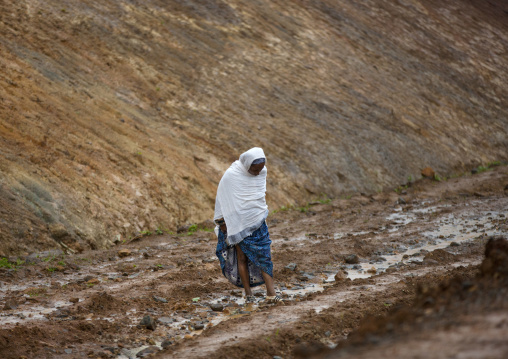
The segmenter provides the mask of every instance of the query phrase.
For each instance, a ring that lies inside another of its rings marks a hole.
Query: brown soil
[[[106,250],[85,251],[81,254],[41,253],[37,256],[21,257],[27,262],[14,268],[0,269],[0,322],[0,358],[134,358],[140,349],[155,350],[154,358],[218,357],[227,358],[374,357],[421,357],[423,348],[430,357],[458,356],[476,352],[481,357],[503,357],[507,352],[506,336],[507,310],[507,243],[502,241],[488,242],[491,233],[508,239],[507,202],[508,166],[498,166],[479,174],[462,176],[447,181],[419,180],[397,193],[392,191],[369,196],[358,196],[271,213],[268,220],[272,241],[276,288],[286,294],[286,306],[264,304],[261,288],[256,306],[239,304],[241,292],[224,280],[214,255],[216,239],[214,234],[204,230],[176,235],[149,235]],[[369,278],[323,282],[338,272],[356,273],[349,261],[350,254],[357,254],[359,264],[369,268],[398,255],[408,255]],[[153,330],[139,323],[147,314],[159,323]],[[210,304],[217,301],[226,307],[222,313],[211,311]],[[287,291],[299,287],[307,290],[308,294],[294,295]],[[425,248],[443,242],[443,247],[426,252]],[[313,286],[323,286],[322,291],[312,291]],[[297,264],[294,270],[287,266]]]
[[[408,178],[418,179],[423,168],[431,166],[439,177],[449,177],[495,161],[508,161],[508,67],[508,9],[505,1],[333,0],[251,0],[19,0],[0,2],[0,255],[17,255],[55,248],[77,252],[83,249],[108,248],[143,231],[175,231],[179,226],[201,222],[212,217],[216,187],[224,170],[248,147],[263,146],[268,157],[268,200],[271,208],[314,201],[324,195],[335,198],[362,192],[368,194],[405,184]]]

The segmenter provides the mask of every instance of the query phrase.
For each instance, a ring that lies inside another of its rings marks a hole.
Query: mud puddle
[[[397,250],[390,253],[384,253],[374,261],[366,261],[355,264],[342,266],[348,273],[347,277],[353,279],[360,278],[366,278],[384,272],[389,268],[395,268],[413,262],[422,262],[425,255],[438,249],[449,248],[452,253],[453,248],[467,242],[487,236],[508,234],[496,226],[496,221],[506,218],[507,212],[490,211],[478,213],[447,214],[430,227],[436,227],[431,230],[416,229],[420,234],[420,238],[412,241],[411,245],[397,244]],[[386,219],[390,221],[395,221],[399,224],[396,229],[390,228],[388,232],[399,232],[416,219],[419,214],[426,213],[433,213],[449,206],[421,208],[403,213],[399,207],[394,214],[389,215]],[[333,276],[329,276],[326,281],[333,281]],[[334,236],[339,237],[344,234],[339,233]],[[371,232],[376,235],[381,232]],[[367,239],[375,239],[375,236]],[[383,245],[389,245],[385,241]]]

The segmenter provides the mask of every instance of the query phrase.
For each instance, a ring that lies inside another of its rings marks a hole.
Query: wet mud
[[[245,303],[241,290],[228,283],[222,275],[215,253],[216,238],[210,227],[169,235],[146,235],[107,250],[86,251],[80,254],[66,254],[60,251],[38,252],[25,257],[8,258],[9,267],[0,268],[0,356],[7,358],[175,358],[202,357],[235,358],[362,357],[378,351],[386,356],[394,350],[410,357],[443,331],[455,339],[454,354],[473,349],[489,354],[504,353],[505,345],[496,340],[506,328],[506,307],[502,288],[507,273],[505,244],[488,240],[492,238],[508,238],[508,197],[504,189],[508,181],[508,166],[499,166],[485,172],[443,181],[421,179],[395,191],[317,201],[302,207],[273,209],[268,219],[275,270],[276,289],[284,299],[285,306],[266,303],[264,288],[255,288],[255,303]],[[486,332],[494,338],[487,347],[479,344]],[[469,340],[476,333],[475,341]]]

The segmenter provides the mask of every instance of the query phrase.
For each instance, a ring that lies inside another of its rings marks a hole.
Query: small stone
[[[153,346],[153,345],[144,349],[136,354],[136,357],[143,358],[155,353],[159,351],[160,350],[157,346]]]
[[[204,324],[202,323],[198,323],[194,324],[194,329],[196,330],[200,330],[204,329]]]
[[[347,278],[347,272],[343,271],[339,271],[339,272],[335,274],[334,278],[336,282],[341,282],[346,280]]]
[[[148,329],[153,330],[155,330],[157,325],[155,321],[151,316],[147,315],[145,316],[144,316],[140,323],[140,325],[144,326]]]
[[[434,170],[430,167],[425,167],[421,172],[422,177],[427,178],[431,178],[432,180],[435,176],[435,174]]]
[[[126,257],[131,255],[131,251],[128,249],[122,249],[117,253],[120,258]]]
[[[172,345],[174,343],[171,340],[167,339],[166,339],[161,343],[161,347],[164,349],[165,349]]]
[[[168,300],[162,297],[159,297],[154,295],[153,297],[155,301],[164,303],[168,303]]]
[[[291,271],[295,271],[297,267],[297,264],[295,263],[290,263],[284,268],[291,270]]]
[[[182,225],[184,226],[179,226],[177,229],[177,233],[184,233],[188,232],[191,226],[192,225]]]
[[[222,304],[218,303],[214,303],[210,305],[210,307],[213,311],[218,312],[222,312],[224,310],[224,306]]]
[[[54,223],[49,226],[49,230],[51,234],[52,237],[56,240],[61,240],[71,235],[69,233],[66,229],[62,224],[58,223]]]
[[[456,247],[460,246],[460,244],[454,241],[455,242],[451,242],[450,245],[452,247]]]
[[[359,258],[356,254],[352,254],[345,257],[345,262],[349,264],[355,264],[359,263]]]
[[[366,271],[368,272],[366,273],[375,274],[377,273],[377,269],[375,267],[372,267]]]

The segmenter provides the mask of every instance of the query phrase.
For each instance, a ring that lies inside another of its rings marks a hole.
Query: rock
[[[456,242],[451,242],[450,245],[450,247],[456,247],[460,246],[460,244]]]
[[[434,261],[438,263],[446,263],[451,262],[455,260],[455,255],[452,254],[442,249],[438,249],[431,252],[426,253],[423,260],[424,264],[436,264],[432,261]],[[422,251],[419,252],[423,252],[423,249]]]
[[[211,304],[210,307],[213,311],[218,312],[222,312],[224,310],[224,306],[222,304],[218,303],[213,303],[215,304]]]
[[[367,272],[368,273],[372,274],[376,274],[377,273],[377,269],[374,267],[372,267],[368,269]]]
[[[345,257],[345,262],[349,264],[358,264],[359,262],[359,258],[356,254],[352,254]]]
[[[435,173],[433,169],[430,167],[425,167],[421,172],[422,177],[427,178],[433,179],[435,177]]]
[[[144,358],[161,350],[156,346],[152,345],[144,349],[136,354],[136,357],[140,358]]]
[[[347,278],[347,272],[343,271],[340,271],[335,274],[334,278],[336,282],[341,282],[346,280]]]
[[[200,330],[204,329],[204,324],[202,323],[195,323],[194,325],[194,329],[196,330]]]
[[[118,234],[114,237],[113,242],[116,245],[120,243],[121,243],[122,239],[121,241],[121,236],[122,235]]]
[[[151,316],[147,315],[145,316],[144,316],[140,323],[140,325],[144,326],[148,329],[153,330],[155,330],[157,325],[155,321]]]
[[[131,255],[131,250],[124,248],[126,249],[122,249],[117,253],[120,258],[126,257]]]
[[[156,302],[167,303],[168,303],[168,300],[162,297],[159,297],[154,295],[153,297]]]
[[[297,267],[297,264],[295,263],[290,263],[284,268],[291,270],[291,271],[295,271]]]
[[[62,240],[66,238],[66,237],[70,237],[70,235],[66,228],[61,224],[59,223],[54,223],[49,225],[49,230],[52,237],[56,240]]]
[[[174,343],[171,340],[167,339],[166,339],[161,343],[161,347],[164,349],[165,349],[172,345]]]
[[[398,199],[398,203],[400,204],[404,204],[404,205],[408,203],[403,199],[405,198],[399,197]]]
[[[182,225],[184,226],[179,226],[177,229],[177,233],[184,233],[188,232],[191,226],[192,225]]]

